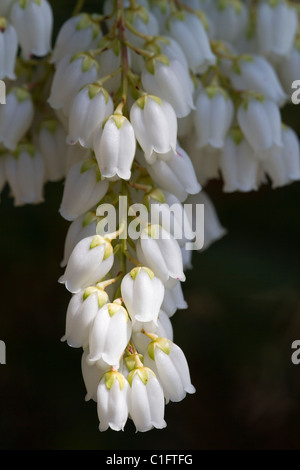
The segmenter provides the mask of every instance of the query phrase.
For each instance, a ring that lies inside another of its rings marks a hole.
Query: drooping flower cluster
[[[16,205],[42,202],[45,182],[64,181],[60,213],[70,224],[66,237],[62,262],[64,272],[59,280],[71,294],[63,339],[69,346],[82,349],[82,371],[87,398],[96,401],[101,430],[123,430],[129,416],[139,432],[165,427],[165,405],[170,401],[179,401],[194,391],[185,354],[174,341],[171,319],[176,311],[187,308],[182,287],[188,269],[192,267],[191,250],[204,250],[226,233],[204,188],[210,179],[222,179],[224,192],[259,190],[260,185],[270,183],[274,189],[300,179],[299,141],[295,131],[282,122],[281,108],[290,101],[291,85],[300,75],[300,53],[297,9],[286,0],[247,1],[231,0],[125,0],[105,1],[102,10],[93,14],[76,10],[62,25],[56,38],[52,38],[53,14],[48,0],[5,0],[0,5],[0,77],[7,85],[6,105],[0,105],[0,190],[8,183]]]

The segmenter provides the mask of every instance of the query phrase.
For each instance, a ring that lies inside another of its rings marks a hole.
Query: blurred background
[[[169,403],[166,408],[167,429],[136,434],[133,424],[128,421],[124,433],[99,432],[95,402],[84,402],[85,390],[81,373],[81,350],[73,349],[60,341],[65,329],[65,317],[70,295],[57,281],[62,272],[60,264],[68,224],[58,213],[63,187],[62,183],[50,183],[45,186],[45,203],[16,209],[6,187],[0,202],[0,274],[1,292],[0,339],[6,342],[8,364],[0,366],[0,450],[91,449],[97,450],[140,449],[193,450],[226,449],[300,449],[300,367],[291,362],[291,343],[300,338],[300,182],[274,191],[268,185],[253,194],[223,194],[221,182],[213,181],[205,188],[214,203],[220,219],[229,234],[202,253],[194,253],[192,270],[188,271],[184,291],[189,310],[178,311],[172,319],[175,341],[184,351],[189,362],[192,381],[197,390],[196,394],[187,396],[181,403]],[[56,27],[71,14],[75,2],[50,1],[57,13]],[[300,132],[300,107],[288,106],[283,111],[284,122]],[[87,3],[92,9],[98,2],[91,1]]]

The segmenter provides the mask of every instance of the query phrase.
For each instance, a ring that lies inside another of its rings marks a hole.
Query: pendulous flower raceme
[[[59,280],[71,294],[66,314],[65,332],[62,338],[70,347],[82,349],[81,370],[88,400],[96,401],[100,430],[124,430],[129,417],[139,432],[165,428],[165,405],[170,401],[177,402],[195,392],[185,354],[175,341],[171,319],[177,311],[189,308],[183,292],[187,271],[192,268],[192,249],[200,253],[226,234],[206,187],[211,179],[221,180],[224,193],[258,191],[263,184],[275,188],[300,180],[300,148],[297,133],[282,121],[281,109],[289,102],[292,82],[300,78],[299,13],[293,3],[286,0],[115,0],[102,2],[98,11],[89,12],[89,1],[79,1],[72,16],[66,19],[53,38],[54,15],[50,0],[5,0],[0,3],[0,77],[6,84],[6,104],[0,104],[0,191],[8,184],[15,206],[42,203],[44,185],[49,182],[62,182],[62,196],[59,212],[70,224],[66,236],[61,265],[64,271]]]

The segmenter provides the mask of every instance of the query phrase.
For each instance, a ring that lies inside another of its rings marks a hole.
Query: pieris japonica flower
[[[235,62],[229,73],[229,77],[231,81],[233,88],[238,91],[252,91],[264,95],[265,98],[274,101],[281,107],[287,100],[287,96],[283,89],[273,66],[263,57],[256,54],[251,55],[242,55],[240,59]]]
[[[66,325],[65,334],[61,339],[61,341],[67,341],[68,345],[75,348],[84,347],[82,348],[87,348],[89,344],[89,338],[90,328],[100,308],[101,308],[109,301],[107,293],[103,289],[92,286],[85,289],[73,295],[69,303],[66,315]]]
[[[156,332],[156,334],[160,337],[164,337],[170,339],[172,342],[174,334],[173,329],[173,328],[169,315],[162,310],[161,309],[159,314],[158,321],[158,326]]]
[[[211,49],[208,36],[205,28],[205,24],[202,23],[202,19],[205,22],[204,16],[200,19],[197,15],[182,11],[180,12],[176,12],[168,18],[166,34],[174,38],[179,44],[183,50],[187,59],[189,66],[194,73],[204,73],[208,67],[216,63],[216,58]]]
[[[82,147],[93,149],[94,144],[93,141],[95,133],[98,133],[103,122],[107,117],[113,113],[113,102],[106,90],[97,83],[85,85],[75,97],[70,108],[69,127],[68,144],[73,145],[79,142]]]
[[[112,180],[120,179],[129,180],[131,176],[131,167],[134,159],[136,148],[136,140],[134,130],[129,120],[121,114],[115,113],[107,118],[103,126],[103,129],[99,129],[94,133],[93,147],[102,177]]]
[[[247,29],[248,21],[249,17],[247,7],[241,2],[237,2],[234,0],[219,0],[213,3],[210,16],[218,39],[219,40],[235,44],[238,39],[244,30]]]
[[[51,50],[51,43],[53,23],[53,15],[51,6],[47,0],[16,0],[12,6],[10,13],[11,20],[17,32],[22,53],[22,56],[25,60],[29,58],[33,55],[40,57],[46,56]]]
[[[183,246],[187,240],[192,240],[195,236],[186,213],[186,211],[183,205],[180,201],[174,194],[157,190],[152,190],[147,197],[147,202],[149,206],[149,211],[151,215],[151,222],[154,224],[159,224],[177,240],[180,246]]]
[[[108,181],[102,180],[96,160],[92,158],[93,159],[88,159],[83,162],[79,162],[73,165],[69,171],[66,177],[60,210],[61,215],[67,220],[71,221],[88,211],[101,201],[108,189]]]
[[[6,154],[4,158],[5,166],[5,174],[11,190],[15,206],[21,206],[27,204],[38,204],[43,202],[44,177],[45,171],[43,159],[38,151],[30,144],[19,144],[16,150],[11,154]]]
[[[0,16],[2,16],[8,18],[9,16],[10,10],[15,0],[2,0],[0,6]]]
[[[98,23],[93,20],[92,16],[85,13],[81,13],[68,19],[62,26],[59,31],[55,43],[51,59],[51,63],[56,63],[66,55],[73,55],[77,53],[95,49],[102,36],[102,34]]]
[[[92,400],[97,403],[97,391],[99,383],[104,374],[108,371],[106,366],[104,369],[100,368],[97,364],[90,364],[87,359],[89,353],[89,349],[87,348],[83,350],[81,361],[81,370],[84,383],[86,391],[85,400],[86,401]]]
[[[150,225],[142,231],[141,235],[137,243],[137,255],[140,262],[151,269],[158,278],[164,283],[166,287],[172,287],[176,284],[178,280],[185,281],[185,275],[183,271],[182,257],[178,242],[167,232],[161,227],[157,225]]]
[[[254,152],[240,130],[241,129],[234,129],[227,137],[222,152],[220,160],[220,168],[224,183],[223,190],[226,192],[242,191],[246,192],[258,189],[258,182],[259,160],[255,157]]]
[[[287,126],[283,126],[282,133],[283,147],[273,149],[267,159],[262,163],[262,167],[267,174],[271,178],[273,188],[284,186],[300,179],[300,155],[299,138],[293,129]]]
[[[299,79],[300,75],[300,46],[296,43],[288,55],[281,60],[276,69],[281,82],[284,89],[289,96],[291,92],[291,86],[293,82]]]
[[[99,430],[104,431],[110,428],[116,431],[124,430],[124,427],[128,418],[128,413],[129,411],[128,406],[129,384],[125,377],[118,371],[113,370],[105,373],[101,379],[97,389],[97,408],[99,420]]]
[[[234,114],[234,107],[230,98],[225,90],[217,86],[211,86],[200,92],[196,100],[196,108],[194,114],[194,123],[197,139],[197,145],[199,148],[209,146],[215,148],[222,148],[224,144],[224,140],[233,120]]]
[[[90,159],[95,157],[94,156],[93,152],[91,149],[87,149],[83,147],[78,143],[79,144],[69,145],[67,146],[66,159],[66,175],[72,167],[74,165],[77,163],[81,162],[82,163],[86,160]]]
[[[13,80],[16,78],[15,71],[15,66],[18,48],[18,39],[17,34],[15,29],[5,18],[0,16],[0,52],[1,50],[0,59],[0,79],[4,79],[7,78]]]
[[[37,138],[38,145],[45,163],[45,178],[49,181],[53,182],[61,180],[66,174],[66,158],[67,152],[66,133],[62,125],[55,119],[48,119],[41,122],[38,131],[38,140]]]
[[[34,113],[34,107],[30,93],[25,89],[17,87],[13,87],[8,91],[6,98],[6,104],[0,107],[0,143],[1,141],[8,150],[15,150],[19,142],[24,136],[29,129],[33,121]]]
[[[163,388],[165,398],[167,403],[170,401],[176,402],[180,401],[185,397],[187,393],[193,394],[196,391],[191,382],[190,374],[188,364],[185,356],[181,348],[171,341],[165,338],[157,338],[148,345],[148,353],[151,361],[146,361],[147,355],[145,358],[145,362],[149,367],[153,367],[157,373],[157,377]]]
[[[140,8],[134,9],[129,9],[125,12],[125,16],[126,20],[130,23],[133,28],[143,35],[150,35],[155,36],[159,35],[159,26],[156,17],[151,13],[150,9],[143,6],[138,7]],[[131,32],[129,28],[126,31],[126,36],[129,42],[133,45],[139,48],[143,47],[144,42],[144,38]]]
[[[167,426],[164,417],[165,406],[163,390],[154,373],[152,370],[146,367],[140,367],[131,371],[127,378],[130,386],[129,397],[129,413],[135,425],[137,432],[144,432],[154,428],[161,429]]]
[[[298,22],[298,18],[296,9],[290,5],[285,0],[281,0],[275,3],[271,0],[259,3],[257,10],[257,15],[256,32],[258,43],[259,53],[269,59],[274,63],[278,63],[283,57],[287,56],[292,48],[296,35]]]
[[[77,53],[79,54],[65,56],[58,62],[51,86],[50,95],[48,101],[51,107],[55,110],[62,110],[65,115],[69,116],[72,101],[83,86],[97,81],[99,67],[97,61],[87,53]]]
[[[114,259],[113,250],[110,242],[98,235],[94,235],[80,240],[73,250],[69,258],[64,274],[59,278],[59,282],[64,283],[68,291],[72,293],[77,293],[81,290],[86,288],[102,280],[110,270],[113,264]]]
[[[194,89],[192,81],[190,77],[188,68],[179,60],[175,58],[169,59],[165,56],[159,56],[147,60],[141,74],[141,79],[144,90],[148,93],[156,96],[170,103],[179,119],[186,116],[194,109],[193,94]]]
[[[131,270],[123,279],[121,285],[121,292],[122,298],[132,321],[147,322],[152,322],[157,323],[159,313],[164,296],[164,286],[161,280],[154,275],[153,271],[146,267],[138,267]]]
[[[195,249],[199,249],[203,250],[207,249],[210,245],[220,239],[227,234],[227,230],[224,228],[219,219],[217,212],[211,199],[206,191],[202,191],[195,195],[189,196],[185,203],[194,205],[195,207],[199,204],[204,204],[204,244],[197,247],[197,239],[195,242]],[[193,224],[193,219],[191,219],[190,223]],[[193,211],[192,216],[196,213]]]
[[[165,289],[163,303],[162,301],[161,310],[164,312],[170,317],[171,317],[175,314],[177,310],[182,310],[187,309],[188,306],[183,294],[181,282],[177,282],[175,286],[170,289]]]
[[[188,194],[196,194],[202,189],[199,183],[191,160],[183,148],[177,145],[176,151],[172,151],[167,155],[166,160],[158,159],[152,165],[148,165],[147,169],[150,175],[156,183],[159,186],[164,190],[176,196],[181,203],[187,198]]]
[[[261,159],[265,158],[273,147],[282,147],[281,126],[281,117],[279,108],[273,101],[254,97],[246,98],[247,99],[238,107],[237,116],[238,123],[245,136],[255,153],[256,157]]]
[[[77,218],[70,224],[65,238],[63,259],[61,262],[61,267],[65,267],[72,252],[78,242],[84,238],[97,234],[97,226],[98,220],[94,211],[88,211]]]
[[[154,163],[161,155],[165,155],[169,152],[176,149],[177,133],[177,121],[175,111],[169,103],[153,95],[145,95],[136,101],[131,108],[130,113],[130,120],[134,130],[136,138],[145,154],[146,161],[150,164]]]
[[[115,366],[118,370],[120,359],[131,337],[132,325],[127,312],[125,308],[121,306],[118,301],[113,301],[115,302],[105,304],[98,312],[90,328],[89,341],[89,354],[87,359],[90,364],[97,363],[101,366],[104,363],[110,366]]]

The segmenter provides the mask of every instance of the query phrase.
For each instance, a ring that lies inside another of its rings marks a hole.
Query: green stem
[[[84,4],[85,4],[85,0],[78,0],[76,5],[73,11],[72,16],[74,16],[78,15],[83,8]]]

